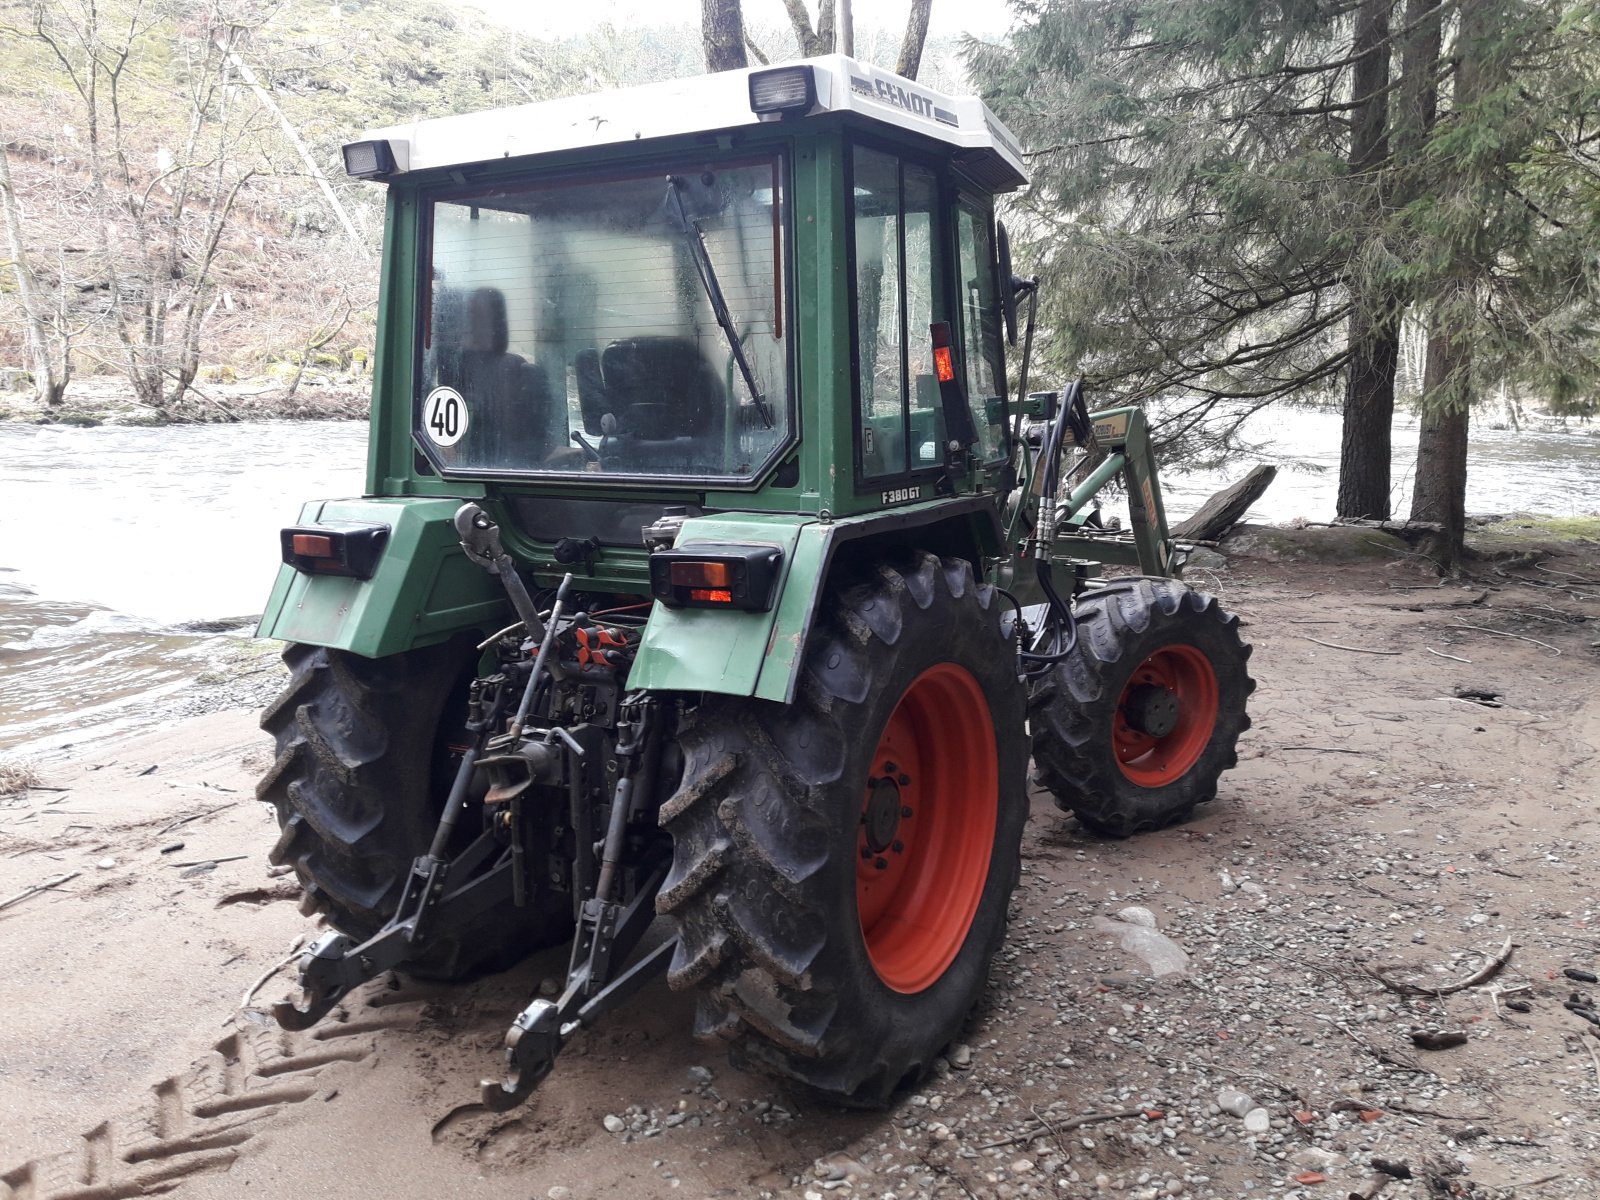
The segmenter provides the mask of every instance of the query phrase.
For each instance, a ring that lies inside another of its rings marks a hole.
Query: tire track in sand
[[[414,989],[389,990],[382,983],[369,985],[314,1029],[294,1034],[240,1015],[233,1029],[187,1069],[153,1085],[148,1101],[137,1112],[99,1122],[62,1151],[0,1171],[0,1200],[114,1200],[172,1192],[191,1176],[230,1169],[244,1144],[260,1134],[277,1115],[319,1093],[317,1076],[333,1064],[363,1061],[376,1053],[383,1032],[414,1026],[424,1004]]]

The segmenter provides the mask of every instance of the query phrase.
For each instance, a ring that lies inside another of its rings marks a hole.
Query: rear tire
[[[661,822],[674,837],[674,861],[656,907],[677,920],[680,938],[668,976],[674,989],[697,989],[696,1035],[728,1042],[734,1061],[792,1080],[840,1105],[876,1108],[921,1076],[958,1032],[985,985],[989,964],[1003,937],[1026,813],[1024,699],[993,588],[975,584],[969,564],[917,553],[882,567],[863,583],[830,591],[808,644],[799,694],[792,706],[708,696],[679,729],[686,762],[681,788],[661,807]]]
[[[1186,819],[1198,804],[1215,798],[1220,773],[1237,765],[1236,740],[1250,725],[1245,702],[1256,686],[1246,670],[1252,647],[1239,637],[1237,616],[1224,610],[1215,598],[1173,580],[1138,579],[1114,582],[1086,593],[1077,601],[1078,639],[1074,652],[1034,686],[1028,705],[1037,782],[1052,792],[1058,807],[1074,813],[1086,828],[1106,836],[1123,837]],[[1162,730],[1154,736],[1139,726]]]
[[[260,725],[276,739],[276,761],[257,787],[257,798],[275,806],[281,834],[269,857],[274,864],[292,864],[304,890],[302,912],[324,914],[333,926],[361,942],[374,935],[394,914],[409,867],[429,847],[454,771],[450,743],[463,731],[465,691],[477,659],[470,639],[461,639],[377,659],[320,647],[290,644],[283,653],[292,676],[282,694],[264,711]],[[458,931],[436,928],[423,953],[404,969],[425,978],[454,979],[482,970],[508,967],[539,946],[562,940],[571,931],[570,904],[565,896],[539,889],[527,907],[490,911]]]

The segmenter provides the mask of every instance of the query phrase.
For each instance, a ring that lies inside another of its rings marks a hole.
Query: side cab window
[[[995,262],[990,217],[986,210],[963,198],[957,208],[958,299],[960,311],[966,388],[979,443],[976,449],[980,461],[989,464],[1005,456],[1005,389]]]
[[[946,256],[938,179],[932,170],[913,161],[864,146],[854,146],[851,159],[852,237],[858,430],[856,439],[859,476],[867,481],[938,467],[945,434],[928,328],[935,319],[945,319],[942,280]]]

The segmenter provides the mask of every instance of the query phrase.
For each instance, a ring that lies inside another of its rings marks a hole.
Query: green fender
[[[451,521],[460,499],[370,498],[310,502],[302,508],[298,524],[346,521],[386,525],[391,532],[372,579],[305,575],[286,565],[282,566],[258,628],[258,636],[341,649],[375,658],[442,641],[464,628],[491,631],[509,622],[509,606],[496,580],[464,556]]]
[[[766,612],[700,608],[674,608],[656,601],[628,680],[628,688],[710,692],[785,700],[788,680],[798,662],[801,647],[793,637],[780,638],[780,628],[792,627],[795,597],[811,595],[810,583],[821,573],[828,541],[828,528],[813,515],[737,513],[694,518],[684,522],[674,546],[690,550],[696,542],[775,546],[783,552],[776,604]]]
[[[969,558],[980,576],[984,559],[998,554],[1003,541],[993,497],[972,496],[829,520],[806,514],[725,514],[685,520],[674,547],[689,550],[695,542],[778,546],[784,553],[777,601],[769,612],[669,607],[656,602],[628,681],[628,687],[740,695],[786,703],[793,700],[806,639],[829,571],[840,548],[849,543],[870,554],[873,547],[918,547]]]

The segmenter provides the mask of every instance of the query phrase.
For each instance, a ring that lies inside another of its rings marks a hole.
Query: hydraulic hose
[[[1024,663],[1040,667],[1062,662],[1073,652],[1077,643],[1077,624],[1069,603],[1063,600],[1054,585],[1050,556],[1056,521],[1056,508],[1059,489],[1061,445],[1064,427],[1074,422],[1074,415],[1081,398],[1081,380],[1074,380],[1063,389],[1056,415],[1050,426],[1041,450],[1043,476],[1035,534],[1036,548],[1034,559],[1037,580],[1049,604],[1051,616],[1065,633],[1065,645],[1058,636],[1054,649],[1047,655],[1024,651],[1019,655]]]

